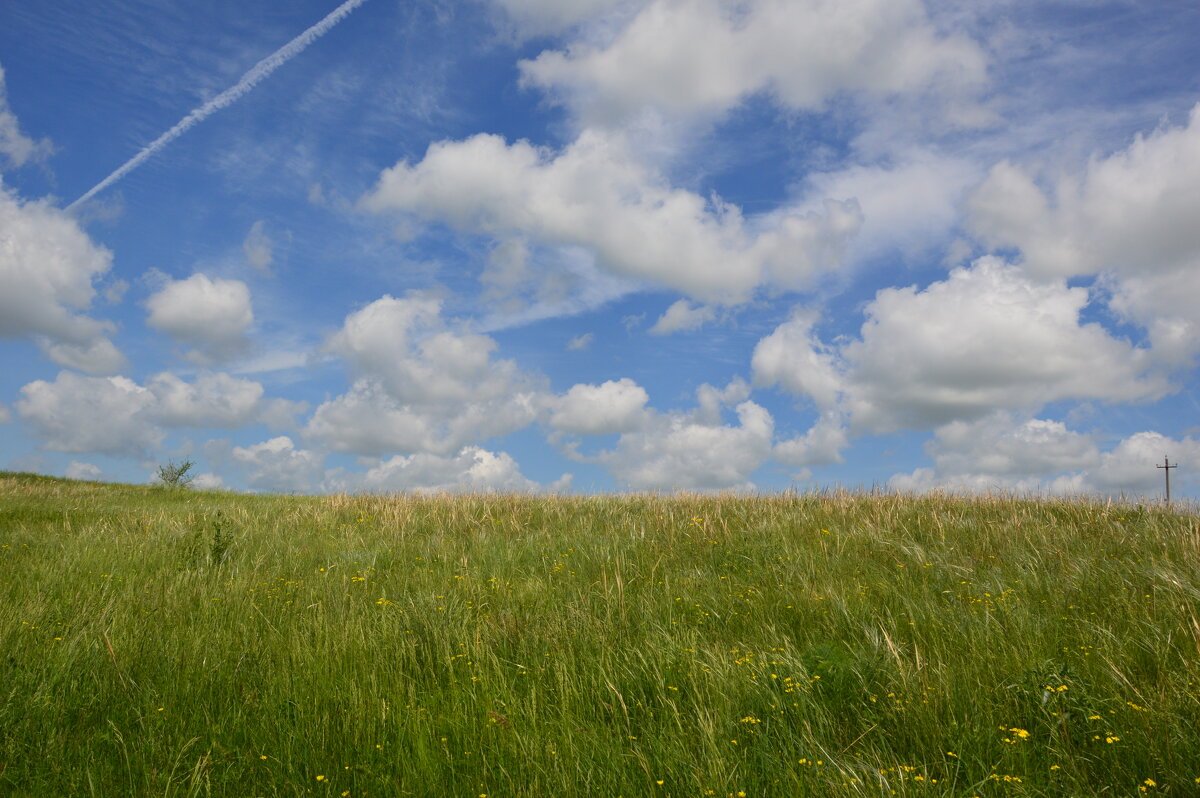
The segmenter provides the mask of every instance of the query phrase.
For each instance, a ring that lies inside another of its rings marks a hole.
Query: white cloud
[[[1127,401],[1160,397],[1170,388],[1163,379],[1147,374],[1150,364],[1147,353],[1109,335],[1098,323],[1081,323],[1080,314],[1089,301],[1086,289],[1067,287],[1063,281],[1041,283],[1025,277],[1019,269],[987,257],[918,292],[914,289],[882,289],[870,305],[861,340],[844,347],[843,356],[854,367],[856,388],[851,420],[866,427],[885,428],[908,422],[923,426],[926,422],[977,417],[997,408],[1028,408],[1064,398]]]
[[[378,379],[393,397],[402,402],[422,404],[496,398],[508,392],[519,376],[514,361],[492,362],[491,355],[497,346],[494,340],[484,335],[445,330],[441,314],[441,300],[415,293],[402,298],[385,296],[346,317],[343,328],[330,339],[327,350],[344,358],[357,376]]]
[[[566,347],[568,351],[584,351],[590,346],[594,338],[594,334],[589,332],[575,337],[569,340]]]
[[[1030,273],[1059,276],[1093,274],[1105,270],[1159,273],[1195,265],[1200,252],[1200,231],[1194,223],[1200,209],[1200,105],[1195,106],[1185,127],[1164,127],[1146,136],[1139,135],[1130,146],[1105,158],[1092,158],[1082,176],[1061,176],[1046,193],[1025,170],[1008,162],[998,164],[970,200],[973,228],[993,246],[1020,246]]]
[[[17,118],[8,105],[4,68],[0,66],[0,154],[6,157],[13,166],[20,167],[30,161],[36,161],[48,155],[52,148],[49,140],[34,141],[21,133]]]
[[[535,420],[543,379],[520,372],[512,360],[492,360],[496,342],[488,336],[448,330],[440,314],[441,301],[418,293],[400,299],[386,296],[349,315],[340,331],[329,340],[327,350],[344,358],[356,379],[348,392],[317,407],[305,433],[335,450],[375,456],[429,452],[447,456],[467,445],[520,429]]]
[[[354,383],[348,392],[318,406],[305,429],[305,434],[334,450],[372,456],[381,456],[395,452],[415,452],[433,450],[444,452],[453,450],[459,442],[447,434],[443,436],[434,419],[393,399],[377,381],[361,380]]]
[[[755,380],[758,385],[779,385],[798,394],[811,396],[823,410],[836,406],[848,416],[852,430],[882,432],[981,418],[998,409],[1036,410],[1048,402],[1067,399],[1130,401],[1158,398],[1171,389],[1165,379],[1155,372],[1147,351],[1111,336],[1097,323],[1081,323],[1081,313],[1088,302],[1087,289],[1068,287],[1064,281],[1037,281],[995,258],[984,258],[919,291],[915,287],[882,289],[868,306],[860,337],[833,348],[821,346],[811,334],[812,318],[800,316],[784,324],[759,344],[754,356]]]
[[[219,476],[210,472],[206,472],[197,475],[191,483],[192,487],[199,490],[218,490],[225,487],[223,479]]]
[[[96,320],[75,312],[89,306],[95,294],[93,281],[111,269],[112,254],[96,245],[71,217],[43,201],[23,202],[0,183],[0,338],[34,336],[47,356],[58,364],[97,374],[110,374],[122,368],[124,359],[106,335],[114,329],[111,323]]]
[[[933,467],[919,468],[910,473],[897,474],[889,480],[889,486],[900,491],[925,491],[937,488],[968,492],[1004,491],[1061,494],[1149,496],[1160,494],[1163,487],[1162,469],[1155,469],[1164,456],[1194,461],[1200,456],[1200,442],[1190,438],[1174,440],[1155,432],[1140,432],[1120,441],[1110,450],[1101,453],[1093,437],[1072,431],[1060,422],[1038,419],[1017,420],[1004,412],[973,422],[955,422],[938,429],[926,448],[934,461]]]
[[[712,426],[721,425],[722,407],[737,405],[747,400],[751,392],[751,386],[739,377],[735,377],[722,389],[706,383],[700,385],[696,391],[697,407],[691,412],[691,418],[699,423]]]
[[[522,475],[518,465],[506,452],[495,453],[475,446],[466,446],[453,456],[442,456],[426,453],[419,453],[407,456],[395,456],[379,464],[354,481],[358,488],[373,491],[468,492],[528,492],[538,490],[540,486]]]
[[[124,377],[86,377],[63,370],[53,382],[37,380],[23,387],[16,407],[19,416],[33,427],[46,449],[69,452],[90,452],[116,455],[143,456],[162,442],[166,428],[191,427],[217,427],[234,428],[261,422],[281,426],[304,405],[279,399],[265,399],[261,384],[221,373],[200,375],[191,384],[167,372],[150,377],[144,387]]]
[[[237,427],[250,422],[258,411],[264,390],[261,384],[249,380],[236,378],[222,373],[201,375],[191,384],[170,373],[161,373],[150,378],[146,384],[158,400],[153,413],[161,423],[174,426],[213,427]]]
[[[1047,479],[1096,465],[1101,457],[1098,449],[1091,437],[1070,430],[1061,422],[1038,419],[1015,420],[1009,412],[999,412],[975,421],[955,421],[937,429],[925,449],[934,461],[934,467],[894,476],[889,483],[894,488],[905,491],[927,490],[936,487],[974,491],[1002,490],[1037,491],[1047,487]]]
[[[988,474],[1003,476],[1047,475],[1084,467],[1094,462],[1098,456],[1097,447],[1090,437],[1069,430],[1061,422],[1032,418],[1017,424],[1008,413],[999,413],[975,422],[956,421],[937,429],[931,450],[940,473],[964,473],[970,471],[982,471]]]
[[[79,461],[71,461],[65,470],[64,475],[69,479],[89,481],[97,481],[102,479],[103,475],[102,469],[93,464]]]
[[[721,113],[739,104],[749,95],[766,91],[790,109],[820,109],[831,96],[848,92],[864,92],[878,97],[937,88],[948,91],[981,83],[986,62],[981,48],[963,35],[939,35],[918,0],[653,0],[606,41],[576,40],[564,51],[547,51],[520,65],[525,84],[541,87],[572,107],[589,123],[615,124],[650,109],[673,116]]]
[[[298,449],[288,436],[279,436],[248,447],[234,447],[230,453],[233,463],[246,474],[247,481],[253,489],[271,492],[305,492],[317,489],[323,476],[323,456],[310,450]]]
[[[842,250],[861,222],[856,204],[827,201],[820,213],[783,209],[747,222],[736,207],[670,186],[662,175],[635,162],[622,135],[588,130],[558,155],[522,141],[509,145],[499,136],[480,134],[462,141],[432,143],[422,161],[412,166],[406,160],[383,172],[376,188],[361,199],[360,206],[372,212],[394,212],[447,223],[459,231],[492,236],[500,239],[529,238],[545,246],[579,246],[593,252],[600,264],[618,274],[670,286],[702,300],[725,304],[744,301],[761,283],[791,289],[808,286],[818,274],[839,268]]]
[[[598,385],[578,384],[569,389],[565,394],[547,401],[551,413],[548,422],[551,427],[562,432],[585,435],[598,435],[629,432],[641,426],[651,417],[645,406],[650,398],[644,389],[628,377]]]
[[[810,397],[819,408],[826,409],[836,406],[845,379],[839,370],[836,350],[821,343],[812,330],[818,315],[810,310],[796,310],[790,319],[777,327],[770,335],[759,341],[752,356],[752,369],[755,385],[762,386],[778,385],[794,395]]]
[[[53,383],[37,380],[22,387],[16,407],[19,416],[32,426],[43,442],[43,448],[66,452],[87,452],[138,457],[159,444],[163,437],[163,431],[148,419],[146,413],[154,404],[154,394],[125,377],[86,377],[63,371]]]
[[[2,403],[0,403],[0,424],[6,424],[11,422],[11,413],[7,407]]]
[[[814,425],[803,435],[775,444],[772,454],[774,459],[782,463],[799,467],[823,466],[844,461],[840,453],[848,446],[848,438],[843,419],[838,413],[831,411],[822,414]]]
[[[303,411],[305,404],[279,399],[265,399],[263,386],[251,380],[233,377],[224,373],[209,373],[198,375],[191,384],[168,372],[163,372],[148,379],[146,386],[154,395],[156,402],[150,414],[158,424],[173,427],[210,427],[235,428],[262,421],[272,426],[288,426],[291,416]]]
[[[745,398],[749,389],[743,381],[735,380],[723,391],[704,384],[698,391],[698,407],[691,413],[650,414],[638,429],[622,434],[614,448],[599,454],[595,459],[606,467],[622,486],[637,490],[690,490],[753,489],[749,476],[770,458],[774,423],[768,411]],[[727,425],[721,418],[721,405],[734,404],[738,425]]]
[[[188,358],[200,364],[208,364],[229,359],[244,352],[249,343],[245,333],[253,322],[250,291],[242,281],[209,277],[199,272],[184,280],[171,281],[147,300],[148,324],[170,335],[178,341],[194,348],[187,353]]]
[[[617,274],[598,264],[595,254],[584,247],[573,245],[549,246],[531,244],[502,237],[490,254],[478,279],[484,288],[479,303],[487,310],[477,323],[479,332],[493,332],[529,324],[544,319],[580,315],[644,288],[644,282]]]
[[[1020,248],[1029,273],[1045,276],[1110,275],[1109,286],[1114,294],[1113,307],[1149,330],[1154,347],[1168,363],[1185,364],[1200,348],[1200,226],[1194,222],[1200,215],[1200,104],[1193,109],[1186,126],[1161,128],[1147,135],[1139,135],[1127,148],[1106,157],[1093,157],[1082,174],[1061,176],[1042,189],[1027,170],[1006,161],[997,165],[969,200],[972,229],[991,246]]]
[[[1111,296],[1109,306],[1125,319],[1146,328],[1154,355],[1170,367],[1189,367],[1194,365],[1195,357],[1200,350],[1200,309],[1196,306],[1200,301],[1200,254],[1192,266],[1164,273],[1132,274],[1102,281]]]
[[[265,228],[265,223],[262,219],[254,222],[243,242],[243,252],[247,262],[255,269],[265,274],[269,274],[271,265],[273,261],[273,243]]]
[[[685,490],[753,489],[748,477],[770,457],[773,424],[770,414],[754,402],[747,401],[736,406],[739,426],[703,424],[681,416],[660,417],[655,425],[645,430],[622,435],[614,451],[601,455],[601,461],[625,487],[640,490]]]
[[[92,374],[110,374],[123,368],[127,361],[111,340],[105,337],[97,337],[83,343],[56,342],[47,338],[39,338],[39,344],[43,352],[56,364]],[[103,329],[111,329],[106,325]]]
[[[911,257],[921,256],[942,245],[961,221],[962,209],[967,191],[978,183],[983,171],[967,160],[923,150],[894,153],[884,165],[852,165],[842,169],[808,176],[806,195],[817,200],[830,197],[857,201],[864,217],[861,232],[850,242],[848,258],[855,261],[888,255],[896,250]]]
[[[694,307],[685,299],[681,299],[671,305],[648,331],[651,335],[665,335],[680,331],[688,331],[696,329],[716,318],[715,310],[711,307],[701,306]]]
[[[597,463],[609,470],[621,486],[636,490],[753,490],[749,476],[770,458],[774,423],[767,410],[747,399],[751,387],[743,380],[734,378],[723,390],[704,383],[697,390],[697,404],[692,410],[661,413],[646,407],[649,397],[643,388],[628,377],[598,385],[578,384],[562,395],[543,399],[552,442],[560,442],[560,434],[589,436],[620,434],[613,448],[588,457],[577,453],[578,441],[568,442],[566,455],[580,461]],[[737,425],[726,424],[722,410],[732,407],[738,419]]]
[[[1080,476],[1070,487],[1079,492],[1134,496],[1152,496],[1161,495],[1164,485],[1163,471],[1155,466],[1162,464],[1164,456],[1169,458],[1171,463],[1183,462],[1191,464],[1200,462],[1200,442],[1192,438],[1172,439],[1152,430],[1135,434],[1122,440],[1117,446],[1101,455],[1099,463]],[[1172,473],[1174,486],[1178,487],[1181,469]],[[1195,486],[1195,478],[1191,477],[1191,484]]]

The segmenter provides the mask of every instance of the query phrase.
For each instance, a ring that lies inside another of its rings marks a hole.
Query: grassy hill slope
[[[1200,795],[1200,526],[1196,517],[1145,506],[1006,499],[832,495],[777,497],[266,497],[108,485],[0,473],[0,795],[630,796],[901,795],[941,796]]]

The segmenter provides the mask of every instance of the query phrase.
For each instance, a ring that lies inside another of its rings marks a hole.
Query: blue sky
[[[201,486],[257,491],[534,490],[771,490],[831,487],[1157,496],[1168,456],[1175,496],[1200,496],[1200,405],[1196,398],[1200,327],[1200,10],[1196,3],[864,0],[389,0],[163,3],[137,0],[0,4],[0,468],[143,483],[167,460],[195,460]],[[154,143],[190,115],[180,136]]]

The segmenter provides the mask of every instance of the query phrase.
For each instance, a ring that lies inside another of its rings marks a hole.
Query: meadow
[[[759,496],[259,496],[78,482],[0,473],[0,794],[27,796],[843,796],[1200,796],[1200,518],[1149,504],[836,493]]]

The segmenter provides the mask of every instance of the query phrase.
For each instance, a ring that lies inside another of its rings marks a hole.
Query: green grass
[[[1058,501],[841,494],[763,497],[265,497],[95,484],[0,473],[0,795],[717,796],[741,795],[1060,796],[1200,795],[1200,530],[1196,517],[1144,506]]]

